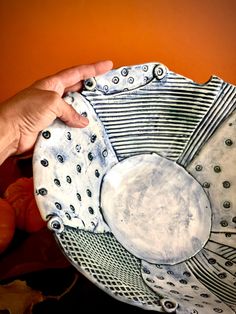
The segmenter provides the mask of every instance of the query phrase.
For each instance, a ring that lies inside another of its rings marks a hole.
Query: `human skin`
[[[68,105],[62,98],[65,93],[71,91],[79,91],[83,85],[82,81],[88,78],[102,74],[110,70],[113,66],[111,61],[102,61],[93,64],[76,66],[63,70],[57,73],[37,81],[29,87],[21,91],[11,98],[0,104],[0,125],[1,129],[0,136],[0,164],[11,155],[16,155],[24,153],[33,148],[39,132],[51,124],[57,117],[69,126],[81,128],[86,126],[89,122],[86,118],[80,115],[74,110],[72,106]]]
[[[62,96],[67,92],[80,90],[85,79],[104,73],[112,68],[113,65],[111,61],[103,61],[92,64],[76,66],[61,71],[45,78],[37,81],[27,88],[21,91],[11,98],[0,104],[0,166],[9,156],[22,154],[32,149],[36,141],[39,132],[51,124],[57,117],[69,126],[81,128],[86,126],[89,122],[87,118],[80,115],[69,105],[63,100]],[[13,209],[4,199],[0,199],[1,203],[0,210],[0,227],[2,234],[0,231],[0,253],[7,248],[13,238],[15,227],[15,213]]]

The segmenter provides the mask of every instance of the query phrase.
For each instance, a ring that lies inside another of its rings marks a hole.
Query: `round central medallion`
[[[205,192],[199,183],[183,168],[176,163],[160,156],[156,154],[143,154],[127,158],[113,166],[104,177],[101,190],[101,206],[104,217],[112,232],[118,241],[130,252],[139,258],[152,263],[163,264],[174,264],[185,260],[195,255],[204,245],[208,239],[211,226],[211,212],[210,203]]]

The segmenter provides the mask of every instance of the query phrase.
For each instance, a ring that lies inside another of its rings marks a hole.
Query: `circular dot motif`
[[[60,225],[59,221],[53,221],[52,226],[53,229],[58,230],[61,228],[61,223]]]
[[[98,178],[100,175],[99,171],[96,169],[95,172],[95,176]]]
[[[49,139],[51,137],[51,133],[48,131],[44,131],[43,130],[42,135],[45,139]]]
[[[66,181],[70,184],[72,181],[70,176],[66,176]]]
[[[231,146],[233,143],[234,142],[230,139],[226,139],[225,142],[225,143],[227,146]]]
[[[196,165],[195,168],[196,171],[201,171],[203,169],[202,165]]]
[[[86,80],[85,79],[84,85],[86,86],[84,87],[88,89],[86,90],[94,90],[96,87],[96,80],[94,78],[90,78]]]
[[[155,67],[154,70],[154,74],[158,80],[159,80],[163,79],[166,74],[166,69],[163,65],[159,65]]]
[[[142,269],[144,273],[149,274],[150,274],[150,270],[145,267],[142,268],[144,269]]]
[[[87,117],[87,112],[83,112],[82,111],[81,116]]]
[[[163,290],[163,287],[156,285],[154,285],[155,288],[161,290]]]
[[[88,189],[87,188],[86,192],[89,197],[92,197],[92,192]]]
[[[94,211],[92,207],[88,207],[88,210],[90,214],[94,214]]]
[[[213,258],[209,258],[208,261],[209,264],[215,264],[216,262],[217,261]]]
[[[64,157],[63,159],[62,155],[57,155],[57,160],[61,163],[65,162],[64,161]]]
[[[148,66],[146,65],[145,64],[142,68],[143,71],[146,72],[148,71]]]
[[[47,159],[44,159],[40,161],[41,165],[45,167],[46,167],[50,164],[49,163]]]
[[[78,200],[81,201],[81,196],[78,192],[76,195]]]
[[[81,151],[81,145],[77,144],[75,147],[76,151],[79,152]]]
[[[71,140],[71,133],[69,132],[67,132],[66,137],[68,140]]]
[[[113,77],[112,81],[114,84],[118,84],[119,83],[119,79],[116,75],[115,77]]]
[[[41,194],[39,195],[43,196],[47,195],[47,189],[45,188],[41,188],[39,189],[37,194]]]
[[[171,286],[175,286],[175,284],[171,282],[167,282],[167,284]]]
[[[225,279],[227,277],[226,273],[221,273],[217,275],[219,276],[218,277],[221,279]]]
[[[216,165],[218,166],[214,166],[214,170],[216,173],[220,173],[221,171],[221,170],[220,166]]]
[[[171,309],[175,308],[175,304],[170,301],[166,301],[165,300],[164,305],[167,309]]]
[[[61,204],[57,202],[55,202],[55,205],[57,209],[61,210],[62,208]]]
[[[229,201],[224,201],[223,206],[223,207],[227,209],[231,207],[231,205]]]
[[[93,134],[90,139],[91,143],[94,143],[95,142],[97,138],[96,134]]]
[[[108,156],[108,152],[105,148],[105,151],[104,149],[102,153],[103,157],[107,157]]]
[[[233,262],[229,261],[226,261],[225,264],[225,266],[229,267],[233,266]]]
[[[200,304],[196,304],[194,305],[200,308],[203,308],[204,306]]]
[[[88,158],[91,162],[93,159],[93,155],[90,151],[90,153],[88,153]]]
[[[65,215],[67,218],[67,219],[71,220],[71,218],[70,214],[66,212]]]
[[[225,220],[224,220],[220,222],[221,226],[223,227],[227,227],[228,226],[228,222]]]
[[[152,283],[156,282],[154,280],[150,278],[146,278],[147,281],[151,283]]]
[[[222,183],[224,188],[230,188],[230,182],[229,181],[225,181]]]
[[[206,182],[204,182],[203,185],[204,188],[210,188],[210,183]]]
[[[135,83],[134,82],[134,78],[133,77],[129,77],[128,79],[128,83],[131,84]]]
[[[75,212],[75,207],[72,205],[70,205],[70,208],[72,212]]]
[[[109,89],[108,85],[104,85],[103,88],[103,89],[106,94],[109,90]]]
[[[77,172],[80,173],[81,173],[81,166],[78,164],[76,167]]]
[[[58,186],[60,186],[61,185],[59,179],[54,179],[54,183]]]
[[[121,72],[122,76],[127,76],[128,74],[128,69],[124,68],[123,68]]]

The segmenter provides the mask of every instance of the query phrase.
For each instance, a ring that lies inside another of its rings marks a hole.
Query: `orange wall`
[[[37,79],[66,67],[78,64],[89,63],[97,60],[106,59],[112,59],[115,67],[146,62],[157,61],[164,63],[172,70],[201,83],[207,80],[213,73],[236,85],[236,24],[235,20],[236,6],[236,0],[124,0],[103,0],[0,0],[0,100],[5,99]]]

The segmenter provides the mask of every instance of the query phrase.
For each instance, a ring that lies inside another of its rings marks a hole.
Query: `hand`
[[[88,119],[80,115],[69,105],[62,99],[63,94],[69,91],[77,91],[81,89],[82,85],[82,80],[104,73],[112,68],[112,61],[104,61],[93,64],[77,66],[67,69],[45,78],[36,82],[31,86],[20,92],[10,99],[0,105],[0,124],[1,128],[0,143],[0,164],[9,156],[15,154],[21,154],[31,149],[35,143],[39,132],[48,126],[58,117],[69,126],[74,127],[85,127],[88,123]]]

